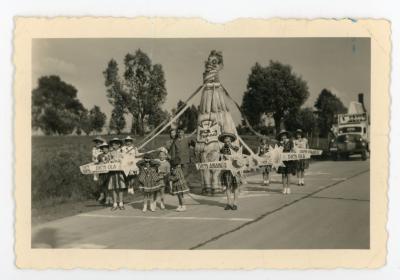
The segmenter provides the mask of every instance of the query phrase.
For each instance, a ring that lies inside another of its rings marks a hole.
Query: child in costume
[[[112,200],[107,189],[108,177],[109,173],[103,173],[99,174],[99,183],[101,196],[105,197],[105,199],[104,203],[107,207],[112,205]],[[111,156],[109,152],[109,145],[105,142],[100,145],[101,152],[98,156],[97,162],[100,164],[108,163],[111,159]]]
[[[305,159],[301,159],[301,160],[296,161],[296,168],[298,181],[298,185],[300,186],[304,186],[305,182],[304,181],[304,175],[305,169],[307,169],[309,165],[309,161]],[[307,149],[309,148],[308,141],[304,136],[303,138],[303,132],[301,129],[297,129],[295,134],[296,138],[293,142],[295,149]]]
[[[227,210],[238,210],[237,201],[239,192],[240,178],[238,174],[234,174],[229,170],[224,170],[220,173],[221,179],[221,183],[226,190],[227,204],[224,209]],[[229,133],[222,133],[218,138],[220,142],[224,143],[223,147],[220,149],[221,159],[228,159],[230,155],[231,155],[238,151],[239,147],[235,146],[231,143],[236,140],[236,135]],[[231,197],[233,192],[233,203]]]
[[[134,139],[129,136],[127,136],[124,140],[124,145],[121,149],[123,154],[127,154],[133,158],[137,157],[141,155],[138,151],[133,142]],[[128,193],[133,194],[134,194],[134,189],[137,179],[138,170],[135,170],[135,168],[133,168],[126,177],[126,184],[128,188]]]
[[[98,163],[98,157],[101,153],[100,145],[105,142],[102,138],[98,136],[94,139],[93,140],[94,146],[92,149],[92,162],[97,163]],[[100,201],[104,200],[104,195],[101,191],[100,193],[100,198],[99,196],[98,201]],[[93,179],[94,181],[98,181],[99,180],[99,176],[98,174],[94,174]],[[101,188],[100,184],[99,183],[99,188]]]
[[[175,157],[171,162],[171,170],[169,178],[170,192],[170,194],[175,195],[177,195],[178,199],[179,205],[176,209],[177,212],[181,212],[186,211],[186,207],[184,204],[184,194],[189,192],[189,188],[188,187],[181,168],[181,161],[179,157]]]
[[[124,173],[121,171],[110,171],[108,178],[108,191],[112,191],[113,197],[113,206],[110,211],[114,211],[118,209],[125,210],[123,199],[123,193],[126,188],[125,177]],[[119,162],[122,157],[122,153],[121,149],[122,141],[118,138],[114,138],[108,142],[111,144],[112,149],[110,153],[111,157],[111,162]],[[119,201],[119,203],[116,202]]]
[[[170,164],[167,158],[168,151],[164,148],[160,150],[159,155],[159,161],[158,159],[159,164],[158,169],[158,173],[162,179],[160,180],[160,184],[162,185],[158,193],[160,194],[160,207],[163,211],[165,209],[165,205],[164,201],[165,195],[165,189],[167,185],[169,179],[170,169]],[[154,194],[157,196],[157,193]],[[153,199],[156,200],[156,199],[157,198]]]
[[[147,210],[148,203],[150,203],[150,209],[153,213],[155,210],[155,204],[154,197],[156,197],[156,193],[163,187],[160,181],[163,177],[158,174],[156,169],[159,165],[158,161],[153,160],[147,155],[145,155],[144,158],[137,163],[140,169],[138,177],[139,185],[140,190],[144,192],[143,207],[143,212],[146,212]]]
[[[267,137],[262,137],[257,151],[257,155],[261,157],[264,157],[269,151],[269,142]],[[270,180],[271,165],[266,165],[268,166],[264,166],[262,176],[263,174],[263,185],[265,186],[269,186]]]
[[[291,193],[290,184],[290,174],[295,174],[295,170],[294,161],[283,161],[284,166],[279,166],[278,171],[279,174],[282,174],[283,194],[289,194]],[[285,130],[281,130],[277,137],[279,142],[279,145],[283,147],[283,152],[292,152],[294,147],[292,142],[289,137],[290,137],[289,133]]]

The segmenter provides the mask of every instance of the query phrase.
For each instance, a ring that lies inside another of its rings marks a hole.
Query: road
[[[42,224],[32,229],[32,248],[101,248],[124,249],[368,249],[370,236],[369,211],[370,207],[369,186],[369,160],[363,161],[355,158],[349,161],[322,161],[311,164],[306,175],[306,186],[300,187],[293,184],[291,195],[282,195],[279,174],[273,175],[273,183],[268,187],[261,187],[261,174],[247,177],[247,182],[242,188],[238,211],[227,211],[223,209],[226,201],[223,196],[208,197],[193,194],[186,197],[187,211],[179,213],[174,211],[178,202],[175,197],[167,196],[167,210],[141,213],[141,201],[135,201],[126,206],[126,210],[112,212],[108,209],[103,209],[65,218]],[[293,183],[297,180],[292,176]]]

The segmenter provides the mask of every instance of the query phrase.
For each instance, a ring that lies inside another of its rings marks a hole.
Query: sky
[[[78,91],[78,97],[87,109],[97,104],[109,118],[112,108],[107,99],[103,73],[110,59],[116,59],[122,76],[124,56],[128,53],[133,53],[139,48],[148,54],[153,63],[158,63],[162,65],[165,73],[167,93],[167,99],[163,107],[169,111],[175,106],[179,99],[184,100],[202,83],[202,74],[204,70],[204,62],[212,49],[222,51],[224,60],[224,68],[220,73],[220,81],[238,103],[242,101],[251,67],[257,62],[265,67],[272,60],[291,65],[293,72],[302,77],[308,84],[310,95],[304,106],[312,107],[316,99],[323,88],[329,89],[340,98],[348,108],[350,101],[357,101],[357,93],[364,93],[364,100],[368,112],[370,107],[370,38],[191,38],[187,39],[175,38],[150,39],[132,38],[66,38],[60,39],[34,39],[32,46],[32,89],[36,87],[38,78],[45,75],[59,75],[62,80],[74,86]],[[231,102],[229,105],[235,122],[239,123],[242,118]],[[200,95],[192,101],[199,105]]]

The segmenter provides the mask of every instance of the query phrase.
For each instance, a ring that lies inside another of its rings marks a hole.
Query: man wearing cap
[[[296,161],[296,169],[298,181],[298,185],[300,186],[304,186],[305,182],[304,181],[304,175],[305,169],[307,169],[309,165],[309,161],[304,159],[303,159]],[[298,149],[307,149],[309,148],[308,141],[303,135],[303,131],[301,129],[297,129],[295,133],[295,139],[293,142],[295,150]]]

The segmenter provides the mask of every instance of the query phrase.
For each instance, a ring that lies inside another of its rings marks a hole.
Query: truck
[[[358,154],[361,155],[362,160],[366,160],[370,152],[369,139],[369,117],[362,102],[351,102],[347,114],[337,114],[337,124],[333,128],[334,136],[329,145],[329,151],[333,161],[342,158],[348,159],[350,155],[354,155]],[[359,97],[359,101],[364,99]]]

